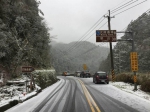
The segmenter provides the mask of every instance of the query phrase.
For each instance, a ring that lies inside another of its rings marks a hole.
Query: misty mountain
[[[109,52],[109,48],[95,45],[95,44],[86,41],[83,41],[79,42],[72,42],[68,44],[62,43],[55,43],[57,42],[51,44],[51,52],[52,56],[53,56],[51,60],[52,64],[56,70],[58,72],[62,72],[67,70],[71,72],[74,72],[78,70],[83,71],[83,64],[86,64],[89,71],[93,72],[97,71],[101,62],[107,58]]]

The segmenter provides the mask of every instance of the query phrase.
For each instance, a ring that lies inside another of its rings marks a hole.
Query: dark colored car
[[[80,77],[84,77],[82,78],[87,77],[85,78],[90,77],[91,77],[91,73],[89,72],[82,71],[80,74]]]
[[[105,83],[109,84],[109,80],[108,76],[106,72],[99,71],[97,72],[93,75],[93,81],[95,84],[100,83]]]
[[[86,75],[84,71],[83,70],[80,74],[80,77],[85,77]]]
[[[85,76],[86,78],[89,77],[90,78],[91,77],[91,73],[89,72],[85,72]]]

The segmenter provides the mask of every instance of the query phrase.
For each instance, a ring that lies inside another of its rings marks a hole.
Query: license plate
[[[105,80],[101,80],[101,82],[105,82]]]

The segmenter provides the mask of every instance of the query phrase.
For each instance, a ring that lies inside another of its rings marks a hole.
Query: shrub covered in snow
[[[35,81],[37,85],[41,87],[41,89],[43,89],[51,85],[57,81],[57,79],[53,72],[48,71],[50,72],[46,71],[42,71],[34,73],[36,74],[35,77]]]

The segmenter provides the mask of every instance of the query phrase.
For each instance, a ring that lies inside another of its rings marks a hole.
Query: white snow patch
[[[112,82],[114,83],[110,82],[110,84],[124,91],[135,95],[150,101],[150,93],[142,91],[140,88],[140,85],[137,86],[138,91],[137,89],[137,91],[133,91],[134,87],[134,85],[132,84],[121,82]]]
[[[59,84],[65,81],[62,79],[59,81],[58,81],[54,84],[48,87],[41,91],[43,92],[40,93],[36,96],[28,100],[13,107],[7,110],[6,112],[24,112],[22,111],[26,110],[26,112],[30,112],[38,106],[50,93],[52,93],[53,90],[59,85],[61,85]]]

